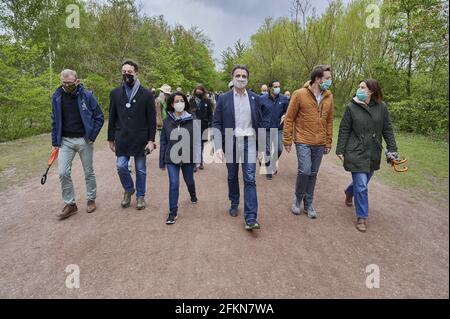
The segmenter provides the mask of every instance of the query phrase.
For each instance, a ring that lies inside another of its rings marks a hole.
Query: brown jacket
[[[303,88],[294,92],[291,99],[284,122],[284,132],[283,144],[291,147],[293,139],[295,144],[305,144],[317,146],[323,145],[331,149],[333,129],[334,108],[333,95],[329,90],[324,91],[322,102],[318,106],[316,98],[308,81]]]

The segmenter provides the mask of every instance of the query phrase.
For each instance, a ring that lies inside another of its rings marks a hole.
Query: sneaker
[[[166,221],[167,226],[168,225],[170,225],[174,224],[177,218],[177,212],[171,212],[171,214],[170,212]]]
[[[204,170],[204,166],[202,163],[199,167],[200,170]]]
[[[268,180],[272,180],[273,178],[272,174],[266,174],[266,179]]]
[[[195,166],[193,171],[195,172],[193,173],[197,173],[198,171],[198,170],[197,166]]]
[[[191,194],[191,200],[190,198],[191,202],[191,203],[196,204],[198,203],[198,199],[194,193],[192,196]]]
[[[78,209],[76,204],[70,204],[72,205],[67,205],[65,206],[60,214],[57,214],[57,217],[61,220],[62,220],[66,219],[75,214],[78,212]]]
[[[135,192],[134,188],[131,192],[124,192],[123,202],[122,200],[121,204],[122,208],[128,208],[130,206],[132,194],[133,195]]]
[[[313,209],[315,208],[311,206],[304,210],[305,214],[307,214],[309,218],[314,219],[318,218],[317,217],[317,213],[315,209]]]
[[[250,231],[251,230],[261,229],[260,228],[260,224],[255,220],[251,221],[246,222],[245,227],[245,229]]]
[[[291,212],[296,215],[300,215],[301,213],[300,203],[298,202],[297,198],[295,198],[291,208]]]

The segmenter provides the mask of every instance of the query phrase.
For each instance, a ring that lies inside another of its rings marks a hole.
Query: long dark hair
[[[170,95],[167,101],[167,111],[170,112],[175,112],[175,110],[173,106],[174,101],[176,96],[180,96],[183,98],[185,105],[185,111],[191,113],[190,109],[190,105],[186,96],[186,95],[181,92],[174,92],[174,93]]]
[[[362,81],[359,83],[363,82],[365,83],[370,91],[373,92],[371,99],[373,99],[378,103],[380,103],[383,99],[384,95],[381,87],[378,81],[374,79],[369,78]]]
[[[192,96],[194,99],[196,95],[195,94],[197,90],[202,90],[203,93],[202,100],[207,98],[207,95],[208,93],[206,89],[203,85],[197,85],[194,89],[192,93]]]

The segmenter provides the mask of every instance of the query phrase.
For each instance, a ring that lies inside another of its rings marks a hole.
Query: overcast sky
[[[170,25],[180,24],[187,28],[194,25],[198,26],[212,41],[214,45],[214,57],[219,63],[222,51],[231,46],[239,39],[245,42],[249,41],[251,35],[255,33],[262,24],[265,18],[270,17],[290,16],[290,10],[293,0],[147,0],[141,1],[144,13],[151,16],[156,15],[164,15],[165,19]],[[313,6],[317,9],[317,13],[321,13],[328,6],[329,0],[313,0]]]

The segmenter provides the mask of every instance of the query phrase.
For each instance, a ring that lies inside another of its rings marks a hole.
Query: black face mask
[[[203,97],[203,93],[197,92],[195,95],[197,98],[202,99]]]
[[[130,74],[123,74],[123,80],[126,84],[130,85],[130,86],[134,84],[135,80],[134,79],[134,75]]]
[[[78,85],[74,83],[70,84],[64,84],[63,83],[62,88],[64,91],[65,92],[69,94],[73,94],[77,89]]]

